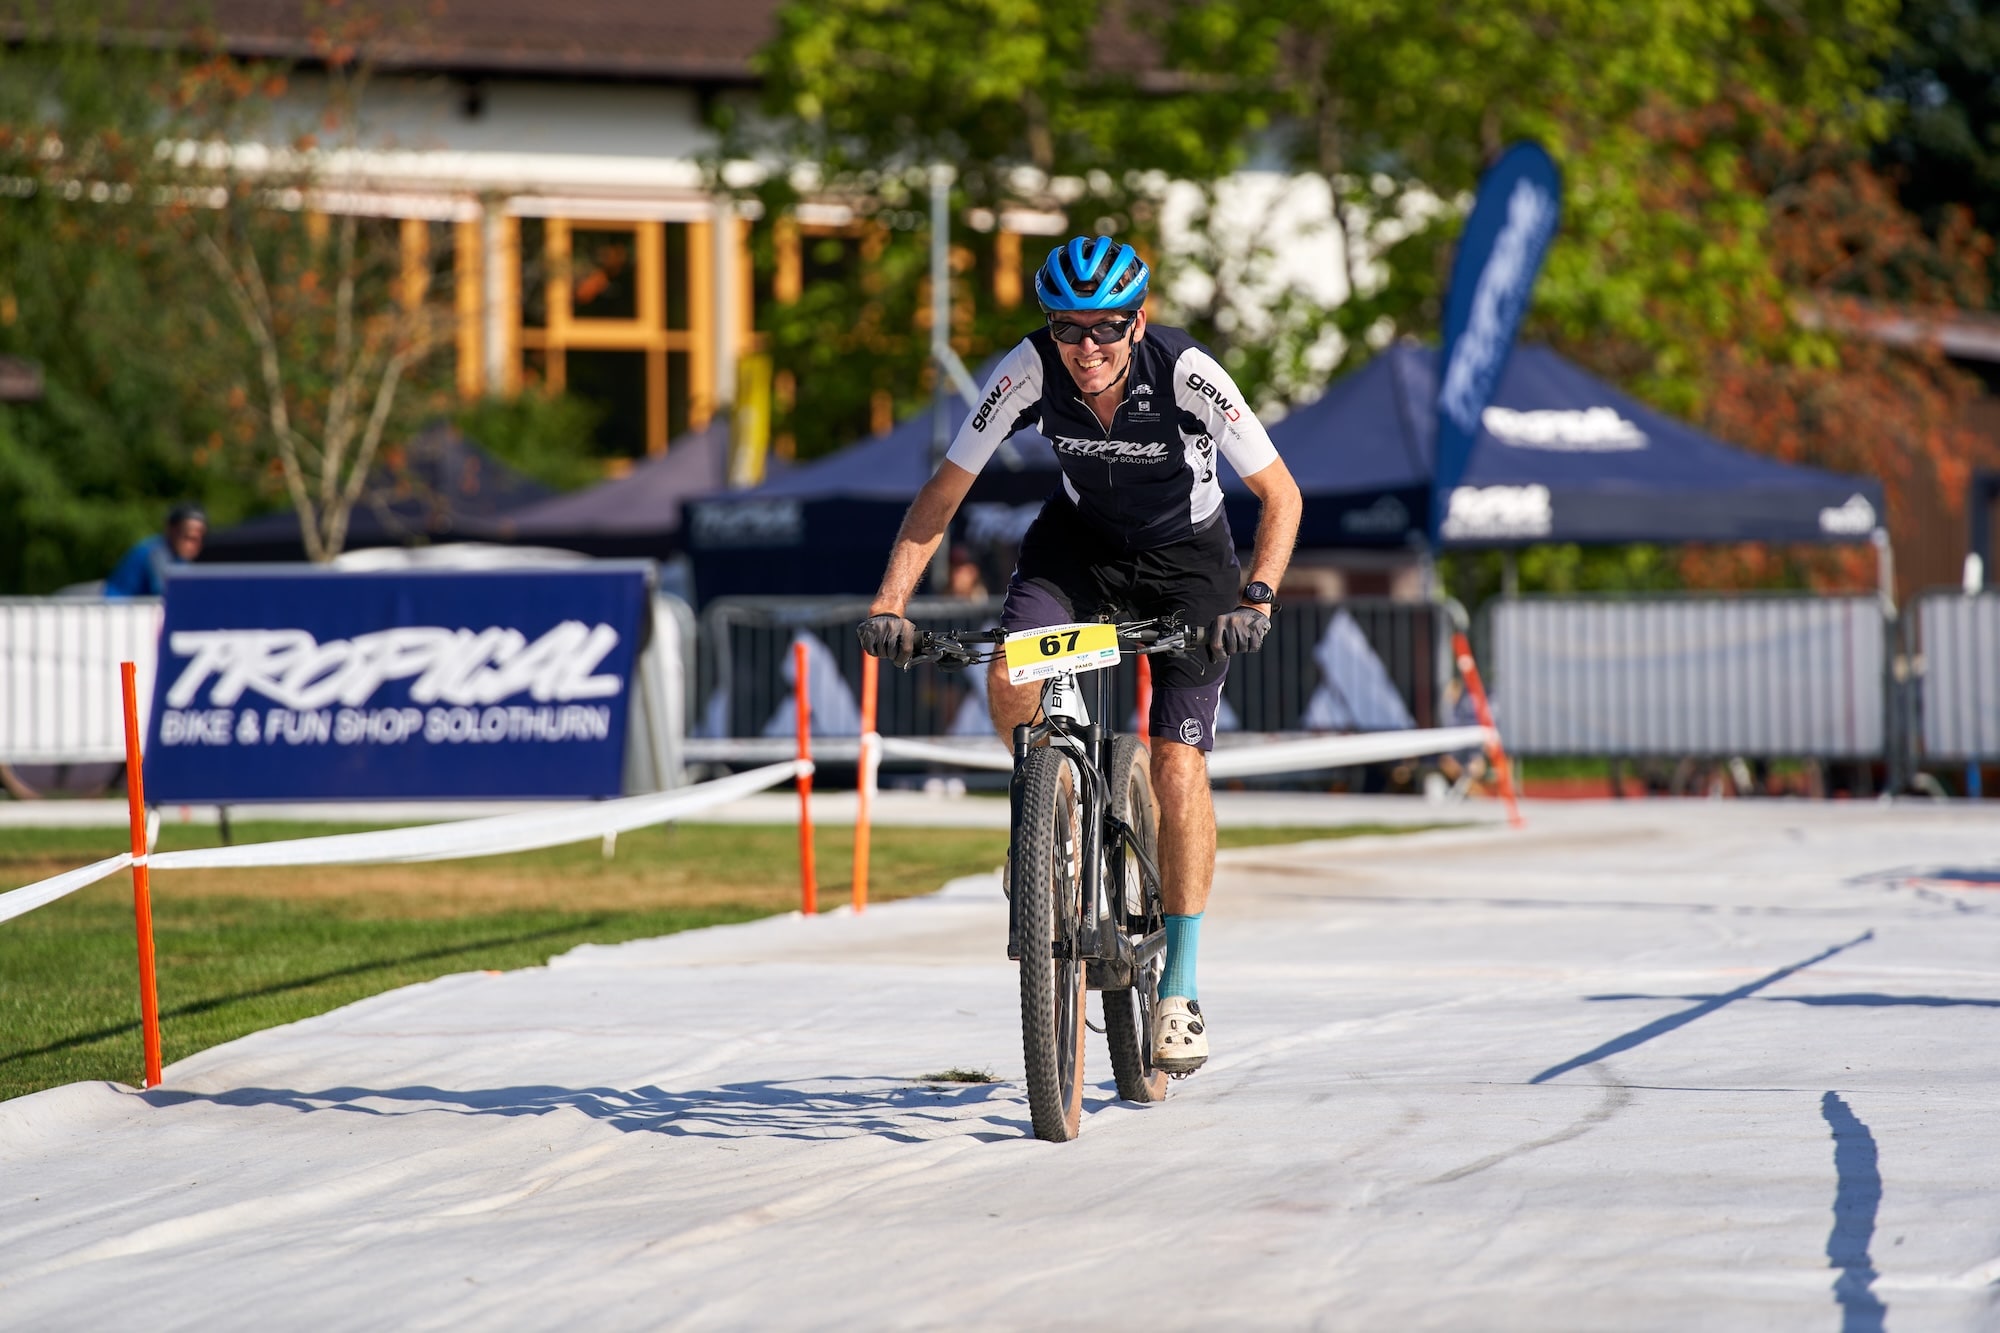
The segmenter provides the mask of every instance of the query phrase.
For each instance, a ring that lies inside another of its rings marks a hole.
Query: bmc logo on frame
[[[1011,377],[1003,375],[985,399],[971,424],[976,431],[984,431],[993,410],[998,403],[1011,389]]]
[[[1240,409],[1220,393],[1212,383],[1206,380],[1198,373],[1191,372],[1186,380],[1187,388],[1212,400],[1225,417],[1232,422],[1240,420]]]

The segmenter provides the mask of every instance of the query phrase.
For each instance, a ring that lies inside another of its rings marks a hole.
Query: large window
[[[522,380],[585,397],[604,408],[597,448],[613,463],[664,452],[672,437],[706,424],[713,410],[714,305],[708,264],[709,223],[522,218],[518,224],[519,354]]]

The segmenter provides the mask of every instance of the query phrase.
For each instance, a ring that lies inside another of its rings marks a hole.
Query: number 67
[[[1042,656],[1053,657],[1063,651],[1065,646],[1062,642],[1062,636],[1058,634],[1050,634],[1042,637],[1038,645]],[[1080,636],[1080,630],[1070,630],[1067,635],[1067,648],[1073,651]]]

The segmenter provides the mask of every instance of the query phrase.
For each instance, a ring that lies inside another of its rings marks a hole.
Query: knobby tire
[[[1082,885],[1081,804],[1076,771],[1061,749],[1050,746],[1032,750],[1022,763],[1019,825],[1015,828],[1012,879],[1019,928],[1022,1031],[1031,1120],[1037,1138],[1058,1142],[1073,1140],[1080,1130],[1085,1034],[1085,968],[1078,956]],[[1067,958],[1055,958],[1055,943],[1068,943]]]
[[[1150,1032],[1162,965],[1157,958],[1141,970],[1132,988],[1101,991],[1106,1041],[1119,1097],[1130,1102],[1157,1102],[1166,1098],[1168,1074],[1152,1065]],[[1158,865],[1158,806],[1151,786],[1149,752],[1131,735],[1114,739],[1109,777],[1113,813],[1129,825],[1149,857]],[[1129,932],[1140,938],[1163,927],[1162,905],[1157,893],[1148,889],[1136,858],[1121,845],[1107,848],[1113,910],[1120,913]],[[1142,906],[1138,914],[1125,913],[1124,891],[1128,884]]]

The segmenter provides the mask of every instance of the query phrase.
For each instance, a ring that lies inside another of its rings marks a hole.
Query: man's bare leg
[[[1157,737],[1152,742],[1151,773],[1162,817],[1159,844],[1166,945],[1150,1041],[1154,1065],[1173,1074],[1191,1073],[1207,1061],[1208,1049],[1205,1022],[1197,1001],[1196,972],[1200,925],[1211,887],[1216,843],[1214,814],[1205,754],[1196,747]]]
[[[1204,912],[1212,881],[1216,847],[1215,820],[1205,755],[1199,748],[1156,737],[1151,742],[1151,775],[1160,810],[1159,857],[1165,913],[1177,915],[1197,915]]]
[[[1041,687],[1040,681],[1018,686],[1009,683],[1005,660],[995,660],[988,668],[988,692],[989,714],[1001,741],[1011,749],[1013,742],[1013,731],[1017,725],[1032,722],[1039,712]]]

